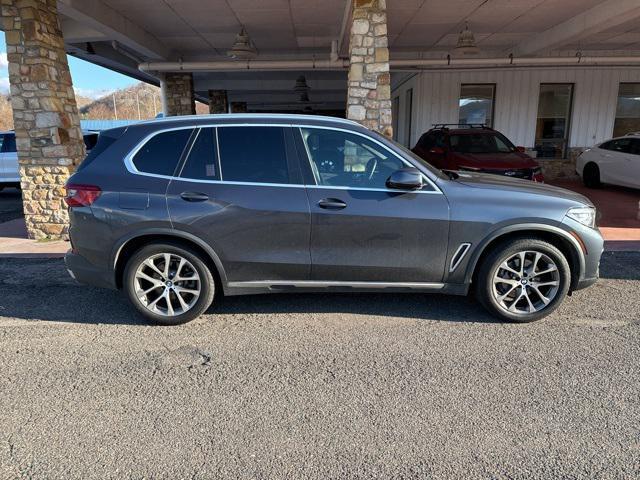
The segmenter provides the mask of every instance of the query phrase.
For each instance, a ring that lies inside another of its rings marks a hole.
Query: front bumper
[[[69,273],[74,279],[80,283],[102,288],[116,289],[115,279],[113,272],[97,267],[89,262],[83,257],[69,250],[64,257],[66,267]]]

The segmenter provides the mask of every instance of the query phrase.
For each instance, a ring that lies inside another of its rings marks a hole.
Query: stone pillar
[[[36,239],[58,239],[68,237],[68,214],[63,199],[65,182],[84,156],[85,150],[80,127],[79,117],[60,26],[56,0],[2,0],[2,27],[6,36],[11,101],[15,127],[25,219],[29,237]]]
[[[164,99],[163,103],[166,107],[165,116],[195,115],[195,102],[193,82],[193,77],[191,73],[166,73],[162,84],[163,88],[163,95]]]
[[[353,17],[350,33],[350,65],[348,81],[347,118],[354,120],[391,138],[393,134],[392,127],[392,116],[387,29],[386,0],[353,0]]]
[[[245,113],[248,111],[247,108],[247,103],[245,102],[232,102],[231,105],[231,113]]]
[[[221,114],[228,113],[228,107],[227,90],[208,90],[209,104],[209,112],[212,114]]]

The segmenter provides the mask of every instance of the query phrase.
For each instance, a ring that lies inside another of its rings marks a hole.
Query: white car
[[[19,166],[16,145],[15,133],[12,131],[2,131],[0,134],[0,190],[6,187],[13,187],[20,188]],[[83,131],[83,136],[87,152],[97,143],[98,132],[90,131]]]
[[[597,188],[603,183],[635,188],[640,188],[640,133],[634,133],[623,137],[619,137],[606,141],[584,151],[578,158],[576,164],[576,171],[582,178],[586,187]]]

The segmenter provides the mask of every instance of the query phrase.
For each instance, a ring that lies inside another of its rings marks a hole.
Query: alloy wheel
[[[507,312],[519,315],[525,315],[539,312],[548,306],[557,295],[560,285],[560,273],[556,264],[548,255],[540,252],[527,250],[516,253],[510,256],[499,265],[495,271],[493,277],[492,293],[498,305]]]
[[[197,302],[201,293],[201,281],[200,276],[191,262],[185,258],[175,253],[159,253],[149,257],[142,262],[136,270],[134,278],[134,286],[136,297],[145,308],[156,314],[172,317],[180,315],[190,310]]]

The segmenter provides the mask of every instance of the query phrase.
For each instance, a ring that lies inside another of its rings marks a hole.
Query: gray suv
[[[180,324],[200,316],[219,296],[294,291],[326,291],[425,292],[465,295],[472,289],[481,304],[494,315],[508,321],[527,322],[542,318],[557,308],[567,294],[595,283],[604,242],[595,225],[595,210],[589,199],[566,190],[522,180],[468,172],[443,174],[403,147],[350,121],[306,115],[237,115],[172,117],[102,132],[97,144],[68,182],[66,201],[69,207],[71,249],[65,258],[69,273],[81,283],[123,290],[140,313],[161,324]]]

